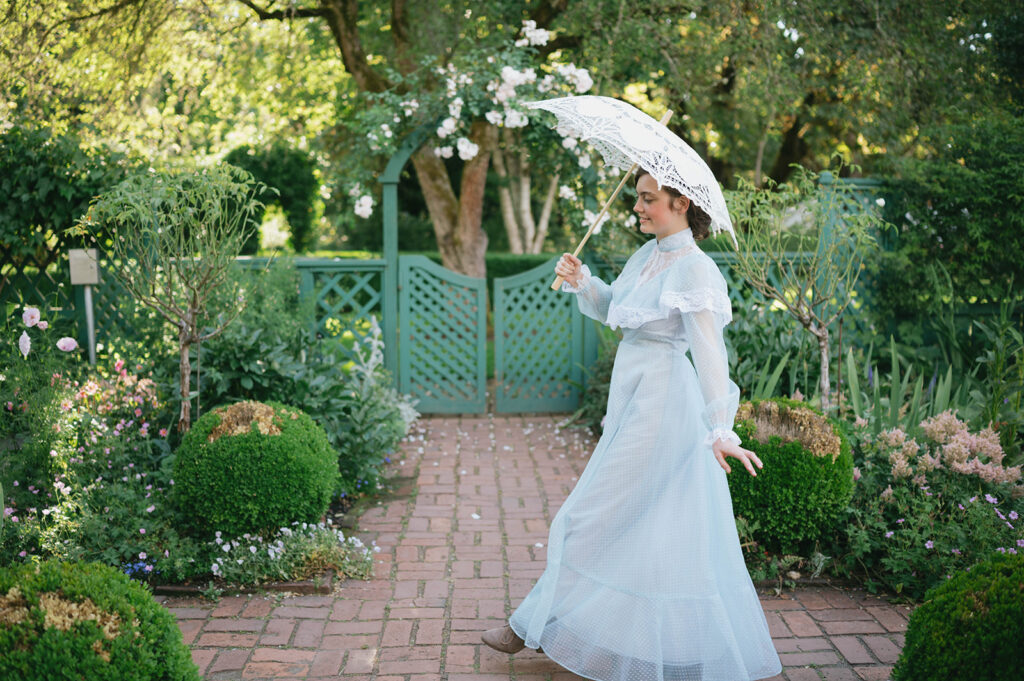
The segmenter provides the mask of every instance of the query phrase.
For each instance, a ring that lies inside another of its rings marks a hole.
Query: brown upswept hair
[[[710,235],[710,229],[711,219],[709,215],[694,202],[691,198],[687,197],[689,200],[689,204],[686,214],[689,227],[695,240],[702,240],[706,238]],[[673,187],[664,184],[662,187],[673,199],[684,197],[682,193]],[[639,168],[634,178],[634,189],[643,175],[650,175],[649,171],[643,168]]]

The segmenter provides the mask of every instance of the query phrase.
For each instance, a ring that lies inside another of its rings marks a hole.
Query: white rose
[[[472,159],[477,156],[479,149],[478,145],[464,137],[458,139],[457,144],[458,152],[460,159],[467,161]]]
[[[362,218],[369,218],[372,213],[373,207],[373,200],[371,195],[362,195],[356,202],[354,208],[356,215]]]
[[[509,110],[506,115],[505,120],[505,127],[512,128],[525,127],[528,123],[528,119],[523,113],[516,110]]]

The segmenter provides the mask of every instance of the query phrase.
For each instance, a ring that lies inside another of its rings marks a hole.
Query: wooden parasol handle
[[[577,257],[595,229],[599,225],[628,179],[636,169],[638,164],[634,163],[630,169],[626,171],[620,182],[612,194],[607,200],[599,213],[584,236],[581,240],[573,253],[573,257]],[[559,275],[554,281],[551,286],[552,290],[558,291],[565,279]],[[673,114],[673,110],[668,110],[663,116],[659,123],[666,126]]]

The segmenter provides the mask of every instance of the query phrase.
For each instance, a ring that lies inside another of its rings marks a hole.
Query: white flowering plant
[[[551,214],[560,214],[562,223],[575,232],[587,228],[583,210],[598,211],[596,191],[605,178],[599,164],[594,164],[589,146],[551,127],[553,122],[545,113],[528,109],[525,104],[539,99],[584,94],[595,85],[588,71],[550,56],[544,57],[538,49],[550,39],[549,32],[526,20],[518,36],[499,49],[480,49],[461,53],[442,66],[428,59],[412,75],[388,74],[397,87],[384,92],[362,94],[343,118],[348,121],[348,133],[359,142],[347,145],[341,191],[348,196],[353,212],[362,219],[371,216],[376,203],[371,188],[374,175],[382,169],[383,159],[395,153],[406,136],[421,126],[431,126],[427,144],[433,154],[444,160],[470,162],[481,153],[493,153],[494,169],[502,180],[500,192],[507,189],[510,193],[502,198],[502,211],[507,229],[544,221],[545,229],[527,229],[531,243],[517,248],[511,233],[512,251],[539,252]],[[482,122],[498,130],[496,148],[483,150],[477,129]],[[542,204],[541,217],[534,217],[532,204]],[[531,215],[515,214],[524,204]],[[532,200],[522,201],[523,190]]]
[[[329,521],[314,524],[296,522],[266,537],[246,534],[226,540],[219,531],[206,547],[209,558],[209,574],[222,583],[233,585],[254,585],[270,581],[301,580],[330,569],[345,577],[368,579],[372,574],[374,554],[380,550],[373,541],[368,547],[357,536],[347,536]]]

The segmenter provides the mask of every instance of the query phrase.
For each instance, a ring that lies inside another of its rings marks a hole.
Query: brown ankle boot
[[[516,653],[522,650],[525,646],[524,640],[519,637],[507,623],[504,627],[497,628],[485,631],[482,635],[482,641],[491,648],[503,653],[512,654]]]

